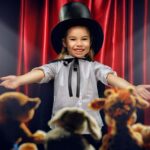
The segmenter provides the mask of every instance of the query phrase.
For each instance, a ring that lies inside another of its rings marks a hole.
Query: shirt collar
[[[76,58],[70,55],[65,55],[64,58],[65,59]],[[84,56],[83,59],[85,58]]]

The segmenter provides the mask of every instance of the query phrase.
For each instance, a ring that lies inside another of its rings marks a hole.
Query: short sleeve
[[[45,76],[44,77],[39,83],[47,83],[51,80],[54,79],[55,76],[57,71],[57,63],[48,63],[50,64],[43,65],[39,67],[34,68],[33,70],[37,70],[38,69],[43,71]]]
[[[103,84],[108,85],[107,78],[108,74],[111,74],[109,73],[116,75],[117,77],[117,73],[116,72],[112,70],[112,68],[106,65],[104,65],[100,63],[95,61],[94,63],[93,61],[94,65],[94,69],[96,77],[96,79],[102,82]]]

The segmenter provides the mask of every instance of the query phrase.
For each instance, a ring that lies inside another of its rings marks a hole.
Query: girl
[[[125,88],[129,86],[134,87],[136,93],[141,96],[145,99],[150,99],[150,92],[146,89],[150,87],[150,85],[140,85],[136,86],[132,85],[127,81],[117,76],[115,72],[111,68],[93,60],[93,55],[97,53],[100,48],[101,48],[103,40],[103,34],[101,26],[94,20],[90,18],[90,13],[87,7],[81,3],[77,2],[73,2],[67,4],[63,6],[60,12],[60,22],[56,25],[51,34],[52,44],[57,53],[60,53],[58,60],[42,66],[35,68],[31,71],[23,75],[17,76],[12,75],[0,78],[2,81],[0,85],[11,89],[15,89],[22,85],[34,83],[45,83],[54,78],[54,95],[53,114],[60,109],[64,107],[72,107],[74,106],[82,108],[92,115],[93,115],[101,127],[103,124],[99,112],[95,112],[88,109],[87,104],[93,99],[98,97],[97,85],[97,81],[100,80],[103,84],[115,87],[121,88]]]

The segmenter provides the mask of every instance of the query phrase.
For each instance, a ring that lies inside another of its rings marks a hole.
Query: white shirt
[[[103,124],[102,120],[98,111],[94,111],[89,109],[88,107],[88,103],[92,100],[99,97],[98,94],[97,85],[97,81],[100,80],[103,84],[108,85],[107,82],[107,77],[108,73],[110,73],[117,74],[111,68],[96,61],[90,61],[79,59],[80,73],[80,97],[76,97],[77,76],[76,70],[72,72],[72,85],[73,97],[69,97],[68,84],[68,77],[70,66],[73,62],[70,62],[67,66],[65,65],[63,60],[61,61],[52,62],[48,64],[39,67],[34,69],[40,69],[44,71],[45,77],[39,82],[42,83],[46,83],[50,81],[52,79],[54,79],[54,94],[53,115],[60,109],[66,107],[79,107],[85,110],[96,119],[100,127],[104,125]],[[71,56],[65,56],[65,59],[72,58],[74,58]]]

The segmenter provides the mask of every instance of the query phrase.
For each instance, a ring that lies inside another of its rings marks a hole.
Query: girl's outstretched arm
[[[0,86],[2,86],[9,89],[15,89],[20,86],[23,85],[27,84],[36,83],[40,81],[44,76],[44,72],[41,70],[35,69],[37,70],[33,70],[23,75],[18,76],[12,75],[7,76],[3,77],[0,78],[1,81]]]
[[[150,100],[150,92],[149,88],[150,90],[150,85],[136,85],[138,86],[133,85],[124,79],[120,77],[116,76],[112,74],[108,74],[107,76],[107,80],[108,84],[114,87],[122,88],[126,88],[129,87],[129,86],[134,88],[136,93],[137,94],[143,98],[147,100]]]

